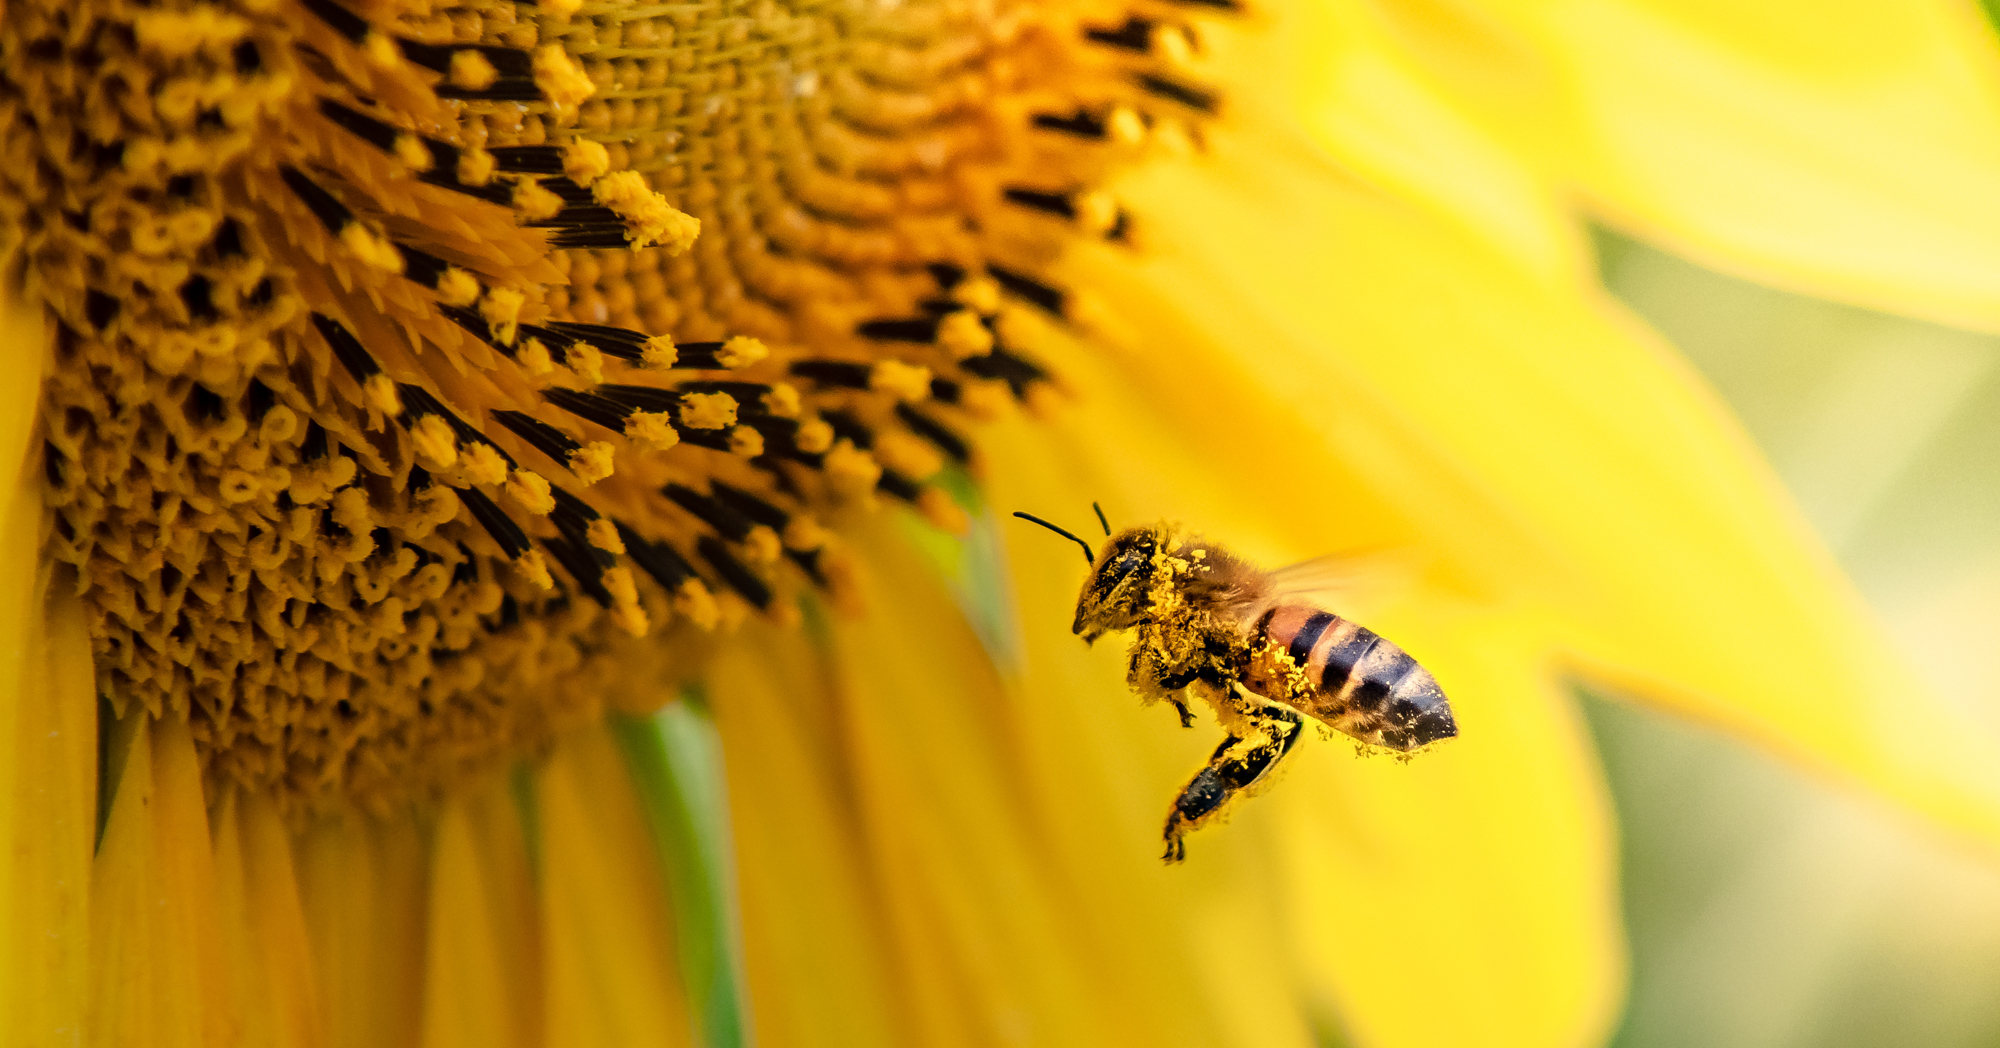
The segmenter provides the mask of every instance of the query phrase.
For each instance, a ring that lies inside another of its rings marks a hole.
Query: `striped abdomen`
[[[1244,684],[1257,693],[1298,709],[1359,740],[1399,751],[1408,751],[1457,734],[1449,704],[1434,678],[1402,649],[1360,625],[1308,604],[1282,604],[1262,615],[1255,628],[1252,664]]]

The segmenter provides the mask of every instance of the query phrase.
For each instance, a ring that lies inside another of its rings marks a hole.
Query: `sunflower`
[[[1804,39],[1775,7],[1127,4],[888,2],[681,4],[274,0],[144,5],[10,1],[0,37],[8,269],[9,423],[10,651],[0,890],[10,1037],[153,1043],[1305,1043],[1584,1043],[1614,1014],[1621,971],[1604,789],[1561,679],[1578,673],[1742,732],[1989,841],[2000,834],[2000,752],[1905,677],[1711,397],[1591,284],[1571,199],[1801,287],[1989,324],[1995,236],[1952,220],[2000,170],[1990,59],[1972,12],[1949,6],[1824,11]],[[1432,668],[1453,697],[1464,737],[1405,766],[1320,745],[1174,870],[1153,861],[1166,792],[1212,743],[1135,707],[1118,656],[1073,643],[1074,551],[998,531],[994,507],[1074,510],[1097,499],[1124,521],[1179,516],[1268,564],[1343,548],[1396,550],[1403,580],[1357,606]]]

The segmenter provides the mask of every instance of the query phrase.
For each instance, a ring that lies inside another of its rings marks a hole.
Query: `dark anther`
[[[1087,138],[1100,139],[1106,137],[1108,130],[1106,122],[1086,110],[1078,109],[1075,114],[1066,117],[1054,114],[1036,114],[1033,118],[1034,127]]]
[[[908,502],[916,502],[921,492],[921,485],[891,470],[884,470],[876,486],[879,491]]]
[[[496,45],[434,45],[399,37],[398,42],[406,58],[415,63],[439,73],[448,73],[452,56],[458,51],[467,50],[475,51],[486,57],[502,78],[532,77],[532,58],[527,52]]]
[[[518,336],[514,345],[503,344],[494,335],[489,324],[480,314],[468,308],[439,303],[436,307],[439,313],[488,345],[511,357],[516,354],[521,340]]]
[[[833,430],[837,438],[845,439],[861,450],[867,450],[873,447],[873,432],[864,424],[845,411],[837,410],[830,410],[822,413],[822,418]]]
[[[520,620],[518,604],[511,595],[505,595],[502,600],[498,615],[499,621],[499,628],[507,628],[518,624]]]
[[[713,370],[724,369],[717,357],[724,343],[709,341],[677,344],[675,368],[681,370]]]
[[[224,218],[218,225],[217,230],[211,242],[211,246],[218,255],[225,258],[242,256],[244,252],[241,240],[241,229],[233,218]]]
[[[1017,397],[1023,395],[1029,384],[1046,378],[1045,372],[1030,362],[1001,350],[997,350],[982,356],[969,358],[960,362],[960,366],[968,372],[981,377],[1006,381]]]
[[[800,360],[790,364],[790,374],[808,379],[823,385],[867,389],[870,383],[871,367],[866,363],[826,360]]]
[[[897,319],[882,319],[866,321],[857,326],[856,333],[866,338],[917,343],[931,343],[936,337],[940,319],[934,316]]]
[[[369,23],[330,0],[303,0],[307,9],[352,43],[359,43],[368,33]]]
[[[321,113],[334,123],[372,145],[384,151],[392,151],[399,132],[392,126],[356,111],[331,99],[321,98],[318,107]]]
[[[591,205],[580,207],[566,207],[551,217],[527,223],[532,227],[545,228],[567,228],[600,227],[617,224],[622,226],[623,218],[611,208]]]
[[[585,205],[595,202],[595,197],[591,190],[582,186],[566,176],[538,179],[538,186],[554,193],[568,205]],[[493,150],[496,156],[502,151],[497,148]],[[520,147],[524,148],[543,148],[541,147]]]
[[[315,312],[311,314],[312,322],[343,365],[358,382],[363,382],[382,371],[379,366],[351,332],[338,322],[322,314]]]
[[[63,485],[64,471],[64,455],[52,444],[44,441],[44,459],[45,475],[50,486],[59,488]]]
[[[697,541],[697,552],[729,586],[760,610],[767,608],[771,597],[771,591],[765,583],[734,558],[721,539],[711,535],[701,535]]]
[[[1042,191],[1018,187],[1009,187],[1004,190],[1004,195],[1010,202],[1066,220],[1073,220],[1076,216],[1074,204],[1068,194]]]
[[[86,294],[85,303],[85,317],[93,327],[101,331],[119,314],[121,304],[117,298],[94,289],[89,289]]]
[[[192,319],[197,322],[212,322],[218,318],[219,314],[212,302],[212,286],[207,277],[198,274],[188,278],[180,287],[180,295]]]
[[[598,552],[584,543],[568,538],[547,538],[542,540],[542,544],[560,565],[574,578],[585,593],[602,606],[609,608],[615,603],[601,581],[607,566],[591,554]]]
[[[490,412],[493,419],[559,464],[568,465],[569,456],[582,447],[579,443],[551,425],[520,412],[498,409]]]
[[[969,459],[969,447],[964,440],[935,420],[907,404],[898,403],[895,410],[899,419],[915,433],[936,446],[953,460],[962,463]]]
[[[627,552],[627,556],[670,593],[676,591],[685,580],[694,574],[693,568],[681,554],[668,544],[647,541],[622,522],[613,522]]]
[[[396,247],[404,262],[404,276],[424,286],[435,289],[448,268],[448,264],[435,256],[415,248],[396,243]]]
[[[1204,112],[1213,113],[1217,108],[1220,96],[1212,91],[1176,80],[1152,74],[1141,73],[1135,76],[1135,82],[1143,89],[1152,94]]]
[[[458,496],[476,519],[510,559],[516,559],[529,550],[528,538],[520,527],[484,494],[475,488],[458,489]]]
[[[660,490],[663,495],[707,524],[723,537],[733,541],[742,541],[749,533],[752,526],[750,519],[720,501],[678,483],[670,483]]]
[[[1124,25],[1115,29],[1086,28],[1084,36],[1089,40],[1109,46],[1139,53],[1150,52],[1152,31],[1155,24],[1149,20],[1129,16]]]
[[[327,433],[316,421],[309,420],[300,446],[300,456],[303,461],[317,461],[326,457],[329,450]]]
[[[564,249],[594,248],[598,249],[621,248],[629,246],[630,239],[624,224],[612,226],[597,226],[565,229],[550,238],[551,246]]]
[[[248,385],[245,396],[245,414],[252,425],[260,424],[271,408],[276,405],[276,394],[267,386],[259,380],[253,378]]]
[[[225,405],[222,397],[197,382],[190,389],[189,402],[196,416],[206,421],[216,421],[225,417]]]
[[[261,68],[262,61],[260,53],[254,41],[246,39],[238,43],[232,51],[232,56],[236,73],[245,76],[253,74]]]
[[[426,389],[412,384],[399,383],[396,388],[404,410],[397,420],[408,426],[426,415],[435,415],[445,420],[461,444],[484,444],[492,448],[511,469],[516,466],[515,460],[474,426],[461,419]]]
[[[630,361],[637,361],[643,359],[643,348],[650,338],[642,333],[619,328],[601,325],[551,321],[546,327],[562,339],[565,345],[579,341],[588,343],[608,355]]]
[[[820,550],[788,550],[785,554],[805,573],[815,586],[824,588],[827,584],[827,580],[819,565]]]
[[[949,291],[965,278],[966,272],[962,267],[953,263],[940,261],[926,264],[927,269],[942,289]]]
[[[781,531],[790,521],[789,514],[752,494],[718,481],[711,481],[711,488],[714,499],[734,511],[756,523]]]
[[[1059,317],[1064,315],[1066,297],[1064,292],[1026,276],[1001,267],[988,264],[988,271],[1004,289]]]
[[[958,404],[963,391],[959,383],[949,379],[941,378],[933,378],[930,385],[930,394],[931,398],[945,404]]]
[[[682,400],[680,391],[647,386],[616,384],[601,384],[592,391],[599,396],[635,411],[664,412],[674,412],[680,407]]]
[[[563,410],[616,432],[622,432],[625,422],[632,414],[632,410],[613,401],[588,393],[555,387],[541,391],[544,399]]]
[[[279,168],[281,177],[331,233],[338,234],[352,218],[352,213],[333,196],[294,167],[287,165]]]
[[[560,175],[564,168],[561,148],[554,146],[521,146],[495,147],[489,150],[495,159],[497,170],[509,172],[542,175]]]
[[[193,197],[197,186],[197,181],[194,176],[182,174],[170,177],[165,188],[166,194],[171,198],[179,200],[187,200]]]

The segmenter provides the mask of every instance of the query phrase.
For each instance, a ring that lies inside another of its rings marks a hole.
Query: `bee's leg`
[[[1178,714],[1183,728],[1191,728],[1194,722],[1193,714],[1179,693],[1203,675],[1194,669],[1182,672],[1163,676],[1157,680],[1157,686]]]
[[[1260,782],[1290,752],[1303,732],[1303,718],[1291,711],[1265,706],[1247,712],[1254,728],[1243,736],[1230,736],[1215,750],[1206,766],[1183,788],[1168,816],[1164,834],[1166,843],[1165,862],[1179,862],[1185,857],[1184,836],[1221,812],[1232,798]]]

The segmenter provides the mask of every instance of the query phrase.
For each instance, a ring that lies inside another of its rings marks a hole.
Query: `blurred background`
[[[2000,1045],[2000,866],[1875,800],[1809,777],[1733,740],[1632,706],[1586,695],[1585,706],[1607,766],[1623,833],[1622,862],[1634,981],[1618,1048]],[[1737,412],[1807,516],[1885,622],[1888,634],[1926,685],[1981,716],[2000,722],[2000,406],[2000,340],[1775,291],[1719,275],[1614,233],[1599,231],[1597,245],[1606,286],[1680,348]]]

